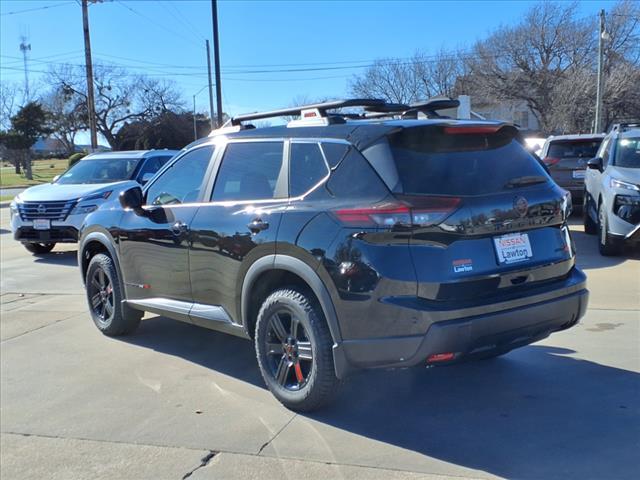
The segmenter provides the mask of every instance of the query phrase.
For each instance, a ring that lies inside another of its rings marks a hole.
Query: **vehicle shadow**
[[[34,262],[38,264],[47,264],[78,267],[77,255],[77,251],[53,251],[46,254],[34,255]]]
[[[333,404],[321,411],[300,417],[332,427],[327,430],[316,428],[319,444],[328,445],[342,431],[407,450],[413,461],[420,461],[420,455],[509,478],[529,479],[574,478],[637,478],[637,454],[640,441],[640,374],[568,356],[574,351],[535,344],[513,352],[502,358],[442,368],[362,372],[351,377],[343,386]],[[265,389],[257,367],[252,342],[159,317],[154,317],[144,321],[138,333],[123,340],[129,343],[177,356]]]
[[[12,232],[11,231],[7,229],[0,228],[0,235],[4,234],[8,234]]]

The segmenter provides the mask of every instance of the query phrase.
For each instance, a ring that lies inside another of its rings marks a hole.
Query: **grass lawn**
[[[0,202],[2,202],[11,201],[14,197],[14,195],[0,195]]]
[[[66,159],[49,159],[47,160],[34,160],[32,164],[33,176],[33,180],[27,180],[24,174],[20,175],[15,174],[15,170],[13,166],[8,164],[7,162],[3,162],[0,168],[0,187],[9,187],[27,185],[35,185],[50,182],[54,176],[58,175],[66,171],[68,164]]]

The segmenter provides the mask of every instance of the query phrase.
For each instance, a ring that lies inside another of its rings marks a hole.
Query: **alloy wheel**
[[[101,322],[106,323],[113,314],[114,310],[114,301],[113,288],[109,278],[102,268],[99,268],[95,270],[88,287],[89,291],[90,304],[93,311],[97,316]]]
[[[304,327],[298,318],[289,311],[282,310],[273,314],[269,319],[265,340],[266,352],[270,373],[279,385],[288,390],[296,391],[302,389],[307,383],[310,377],[313,366],[313,350],[311,342]]]

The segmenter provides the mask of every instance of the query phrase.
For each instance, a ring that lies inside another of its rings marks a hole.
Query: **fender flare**
[[[82,265],[87,245],[91,242],[100,242],[107,250],[114,263],[117,272],[123,286],[123,297],[124,295],[124,280],[122,276],[122,272],[120,266],[117,251],[113,244],[113,241],[110,235],[104,232],[97,230],[98,231],[93,231],[83,235],[80,241],[78,251],[78,263],[80,267],[80,271],[82,278],[83,286],[85,282],[85,273]]]
[[[312,290],[319,302],[327,322],[334,345],[332,349],[333,353],[336,376],[341,379],[345,377],[350,369],[345,356],[342,345],[342,338],[336,311],[328,290],[316,272],[308,265],[295,257],[279,254],[273,254],[262,257],[252,264],[244,278],[241,291],[241,316],[243,325],[248,334],[248,317],[250,292],[257,278],[263,273],[270,270],[284,270],[292,273],[302,278]]]

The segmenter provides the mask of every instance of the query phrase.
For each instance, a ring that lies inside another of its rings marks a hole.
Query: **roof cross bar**
[[[418,113],[423,113],[429,117],[441,117],[437,113],[438,110],[457,108],[460,104],[459,100],[448,98],[434,98],[413,103],[408,105],[402,104],[386,104],[382,106],[370,107],[365,108],[366,112],[370,112],[365,118],[379,118],[396,115],[400,115],[404,118],[417,118]]]
[[[385,105],[385,101],[380,99],[345,99],[300,106],[286,108],[282,109],[263,112],[259,112],[244,114],[233,117],[230,121],[231,126],[239,126],[242,122],[246,121],[270,118],[285,116],[296,115],[304,116],[302,111],[310,111],[310,116],[316,117],[318,113],[321,117],[327,117],[327,110],[331,110],[348,107],[380,107]],[[311,114],[315,109],[317,114]]]

